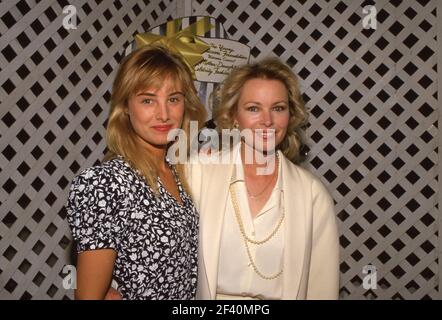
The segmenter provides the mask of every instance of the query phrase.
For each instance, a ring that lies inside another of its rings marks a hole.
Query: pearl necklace
[[[281,217],[276,227],[269,236],[262,240],[258,241],[254,240],[247,236],[240,214],[240,212],[235,192],[234,191],[234,185],[230,183],[229,189],[231,197],[232,203],[235,213],[236,218],[242,237],[244,241],[249,261],[257,275],[266,280],[270,280],[274,279],[278,277],[283,273],[283,269],[276,273],[272,275],[268,276],[259,271],[257,267],[255,262],[252,257],[249,246],[249,242],[256,245],[261,245],[267,242],[274,237],[277,232],[280,228],[285,217],[285,213],[284,206],[282,206],[282,212]]]

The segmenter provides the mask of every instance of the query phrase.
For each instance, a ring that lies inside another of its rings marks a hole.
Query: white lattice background
[[[0,4],[0,299],[60,299],[72,297],[72,292],[62,289],[62,268],[69,263],[70,237],[63,210],[70,181],[79,170],[101,160],[105,146],[104,136],[111,85],[115,69],[132,35],[182,15],[210,15],[222,23],[230,38],[240,41],[252,47],[252,60],[274,54],[289,63],[300,76],[305,99],[311,112],[308,144],[309,150],[307,166],[323,180],[334,197],[340,225],[341,241],[341,297],[349,299],[439,299],[438,231],[438,165],[437,50],[437,0],[379,0],[374,3],[368,1],[332,0],[309,1],[257,0],[245,1],[213,0],[158,1],[8,0]],[[364,275],[361,268],[369,264],[376,266],[378,273],[378,289],[366,291],[361,285]],[[75,5],[78,13],[77,30],[64,30],[62,8],[70,4]],[[377,30],[364,30],[362,8],[373,3],[377,10]]]

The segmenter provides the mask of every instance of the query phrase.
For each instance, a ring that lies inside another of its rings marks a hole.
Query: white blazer
[[[304,169],[293,164],[279,151],[282,167],[284,198],[284,203],[286,215],[284,226],[285,241],[284,245],[283,280],[283,299],[289,300],[298,299],[337,299],[339,288],[339,248],[338,231],[332,198],[320,180]],[[200,215],[200,224],[198,262],[198,280],[197,299],[215,299],[216,294],[220,240],[231,175],[235,167],[233,163],[227,164],[192,164],[187,167],[188,180],[194,201]],[[236,152],[237,144],[232,152]]]

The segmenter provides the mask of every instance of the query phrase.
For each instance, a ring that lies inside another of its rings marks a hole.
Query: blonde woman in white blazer
[[[300,142],[299,135],[300,127],[306,123],[307,116],[296,77],[288,66],[275,59],[267,60],[235,69],[228,77],[219,93],[219,99],[213,111],[214,119],[219,129],[252,130],[253,136],[247,136],[232,147],[212,156],[229,160],[222,163],[203,164],[195,163],[189,166],[188,179],[194,200],[200,214],[199,259],[197,299],[337,299],[339,287],[339,251],[338,234],[332,199],[320,180],[304,169],[294,164],[298,159]],[[266,164],[258,164],[258,158],[246,158],[251,154],[267,157]],[[270,169],[266,174],[258,174],[265,167]]]

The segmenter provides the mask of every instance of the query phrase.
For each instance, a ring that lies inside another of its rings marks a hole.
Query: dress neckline
[[[165,187],[160,177],[157,176],[158,187],[163,189],[165,195],[176,203],[180,208],[184,208],[186,204],[187,200],[187,194],[183,188],[175,167],[167,157],[164,158],[169,167],[171,168],[174,179],[177,186],[180,198],[181,201],[178,201]],[[144,183],[148,189],[152,190],[152,187],[145,181],[144,176],[138,169],[133,167],[128,160],[118,153],[115,158],[123,162],[125,166],[132,170],[138,177]]]

